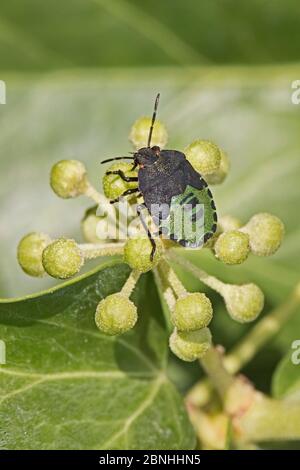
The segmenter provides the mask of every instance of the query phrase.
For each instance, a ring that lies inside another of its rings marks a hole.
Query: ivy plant
[[[40,231],[30,232],[18,244],[18,260],[25,273],[38,278],[47,275],[64,281],[37,294],[0,301],[0,337],[5,340],[8,362],[0,368],[1,391],[0,402],[0,442],[2,448],[125,449],[257,448],[269,442],[298,441],[300,433],[300,415],[298,370],[288,357],[278,368],[273,380],[273,396],[267,393],[265,380],[258,379],[247,364],[278,334],[277,348],[286,351],[292,334],[282,331],[292,318],[299,304],[298,276],[288,269],[284,280],[284,264],[279,267],[268,258],[280,255],[286,223],[291,227],[290,219],[285,220],[284,210],[269,210],[267,194],[265,210],[263,193],[256,211],[253,204],[251,183],[269,178],[269,171],[276,175],[276,162],[262,170],[256,162],[248,170],[244,182],[230,180],[230,155],[223,150],[228,140],[227,136],[217,145],[198,133],[184,147],[188,158],[212,186],[221,184],[236,195],[229,205],[216,188],[216,198],[219,220],[217,235],[199,251],[188,251],[163,241],[153,262],[148,261],[151,247],[147,239],[132,238],[124,242],[101,239],[101,219],[94,208],[125,190],[119,177],[103,177],[103,195],[89,179],[86,165],[75,159],[64,159],[52,166],[50,179],[52,190],[63,199],[90,198],[93,204],[79,217],[83,240],[79,241],[64,228],[54,236]],[[149,121],[144,118],[134,123],[129,135],[135,149],[142,142]],[[154,133],[155,143],[165,146],[167,138],[165,124],[158,122]],[[240,151],[247,159],[252,152],[244,146]],[[87,264],[96,258],[97,265],[88,271]],[[122,163],[124,172],[131,170]],[[250,171],[253,181],[247,178]]]

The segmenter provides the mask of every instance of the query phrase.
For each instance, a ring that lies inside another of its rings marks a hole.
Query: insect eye
[[[151,150],[157,155],[160,153],[160,147],[158,146],[153,146]]]

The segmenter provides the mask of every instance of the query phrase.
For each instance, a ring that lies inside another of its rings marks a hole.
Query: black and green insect
[[[126,190],[119,198],[109,201],[113,203],[118,202],[121,197],[136,193],[144,198],[144,203],[137,206],[137,213],[152,245],[151,260],[153,260],[156,248],[155,240],[145,221],[143,214],[144,209],[148,210],[155,224],[158,228],[158,233],[175,241],[185,247],[199,247],[209,240],[215,232],[217,227],[217,216],[216,209],[212,194],[205,180],[193,167],[182,152],[175,150],[162,150],[157,146],[151,146],[151,140],[156,117],[160,94],[156,98],[148,139],[147,147],[143,147],[135,152],[132,157],[127,156],[108,159],[101,163],[105,163],[116,160],[127,159],[133,160],[132,172],[138,167],[138,177],[126,176],[122,170],[108,171],[107,175],[112,174],[117,175],[127,182],[137,182],[137,187]],[[173,219],[174,213],[178,213],[178,208],[186,218],[186,210],[190,211],[188,215],[193,226],[200,218],[203,222],[202,231],[200,237],[194,229],[182,235],[182,230],[178,231]]]

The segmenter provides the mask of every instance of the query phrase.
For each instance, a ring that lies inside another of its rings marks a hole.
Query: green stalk
[[[256,400],[250,409],[244,414],[242,418],[238,420],[238,425],[241,435],[241,439],[250,442],[277,441],[300,440],[300,403],[286,400],[275,400],[264,398]]]
[[[228,371],[232,373],[236,373],[255,356],[260,349],[278,333],[291,316],[300,302],[300,290],[298,285],[289,298],[259,321],[251,330],[233,349],[224,359],[224,363]]]
[[[226,369],[223,363],[223,359],[216,347],[211,347],[205,355],[200,361],[201,364],[207,375],[210,379],[215,388],[219,394],[221,399],[224,400],[227,392],[230,386],[232,385],[234,378]]]

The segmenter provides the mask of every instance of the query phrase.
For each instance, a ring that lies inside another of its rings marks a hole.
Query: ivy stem
[[[222,356],[216,348],[212,347],[200,361],[203,368],[218,392],[223,399],[229,387],[233,383],[233,378],[229,372],[224,367]],[[174,271],[165,260],[161,260],[160,267],[163,271],[163,272],[166,277],[169,284],[172,288],[178,298],[183,297],[187,295],[187,291],[179,279]],[[203,270],[203,275],[210,278],[214,281],[220,282],[211,276],[208,276]],[[173,256],[177,259],[177,255]]]
[[[163,274],[164,277],[165,275],[166,280],[173,290],[177,298],[185,297],[188,293],[184,286],[178,277],[175,272],[165,259],[162,259],[159,265],[159,269]]]
[[[236,373],[255,356],[255,355],[271,338],[277,334],[293,313],[295,309],[300,303],[300,283],[294,290],[289,298],[259,321],[251,330],[233,349],[224,359],[225,368],[232,373]]]
[[[268,341],[280,330],[282,326],[288,319],[300,301],[300,284],[297,285],[289,299],[287,300],[258,322],[252,329],[232,351],[228,356],[224,358],[224,364],[228,371],[235,373],[239,371],[245,364],[249,362],[264,345]],[[195,266],[190,262],[184,259],[179,255],[175,254],[174,250],[170,250],[168,256],[178,264],[190,272],[201,281],[221,294],[227,286],[227,285],[207,273],[201,269]]]
[[[79,244],[79,247],[85,260],[93,259],[98,257],[107,256],[118,255],[123,253],[124,243],[119,243],[91,244],[87,243],[85,244]]]
[[[169,283],[164,276],[162,271],[161,262],[153,271],[154,277],[157,287],[159,294],[162,298],[162,301],[165,308],[163,308],[164,315],[167,328],[170,333],[171,333],[173,329],[173,325],[171,321],[171,314],[174,308],[176,301],[176,297],[172,288]]]
[[[190,404],[189,403],[187,409],[192,424],[196,432],[196,434],[201,444],[201,449],[206,450],[224,450],[229,448],[228,438],[230,435],[231,423],[229,418],[225,414],[219,413],[215,416],[211,416],[205,411]]]
[[[123,295],[129,298],[133,291],[141,275],[141,273],[140,272],[136,270],[132,270],[128,278],[122,288],[120,292]]]
[[[200,361],[201,364],[207,375],[210,379],[215,388],[219,394],[221,399],[224,400],[227,392],[229,388],[232,384],[234,379],[232,375],[228,372],[224,365],[222,355],[216,347],[211,347],[205,355]]]
[[[156,282],[161,292],[163,293],[164,299],[170,311],[174,308],[176,302],[176,298],[172,289],[170,285],[166,282],[164,278],[160,273],[159,267],[153,270]]]
[[[175,249],[170,249],[168,252],[168,258],[176,263],[190,272],[202,282],[217,292],[222,295],[224,291],[224,288],[226,288],[226,284],[214,277],[210,275],[203,270],[195,266],[189,261],[185,259],[181,256],[175,253]]]
[[[225,367],[231,374],[235,374],[240,371],[242,367],[248,363],[267,342],[271,340],[276,333],[278,333],[295,311],[295,309],[300,303],[300,284],[298,284],[288,299],[258,322],[233,349],[228,355],[223,358],[223,362]],[[198,406],[202,406],[207,403],[211,394],[211,385],[207,379],[204,379],[195,384],[190,390],[187,395],[187,400]]]
[[[241,439],[247,442],[279,441],[300,440],[300,419],[299,421],[300,409],[299,402],[290,400],[275,400],[260,396],[249,409],[237,422]]]
[[[84,194],[95,202],[96,204],[100,205],[109,204],[109,202],[107,198],[102,194],[96,190],[94,186],[88,181],[87,180],[86,188]]]

